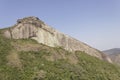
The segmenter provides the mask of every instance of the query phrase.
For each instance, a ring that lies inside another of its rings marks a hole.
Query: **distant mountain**
[[[103,51],[103,53],[107,54],[111,59],[112,61],[120,65],[120,48],[114,48],[112,49],[111,49]]]
[[[119,54],[120,52],[120,48],[115,48],[111,49],[102,51],[107,54]]]

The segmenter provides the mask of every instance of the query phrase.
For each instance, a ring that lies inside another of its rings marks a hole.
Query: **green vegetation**
[[[16,40],[8,39],[4,38],[0,33],[0,80],[120,80],[120,67],[117,66],[104,61],[102,61],[94,57],[90,56],[83,52],[78,51],[74,53],[71,53],[67,51],[60,47],[56,48],[49,47],[42,44],[38,44],[36,41],[28,39]],[[68,58],[69,56],[70,58],[70,59]],[[71,59],[72,57],[72,61]]]

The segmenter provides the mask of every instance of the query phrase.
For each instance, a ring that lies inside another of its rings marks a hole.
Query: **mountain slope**
[[[112,61],[120,65],[120,48],[114,48],[112,49],[111,49],[103,51],[103,53],[107,54],[111,59]]]
[[[77,50],[81,51],[85,51],[88,54],[92,56],[94,56],[102,60],[106,60],[110,62],[112,61],[104,54],[98,50],[95,49],[86,44],[75,39],[58,31],[51,27],[45,24],[43,21],[39,20],[39,18],[35,17],[26,17],[22,19],[18,19],[17,24],[16,23],[13,27],[7,28],[9,29],[4,30],[4,34],[7,38],[18,39],[33,39],[40,43],[53,47],[62,47],[67,50],[72,51],[73,51],[73,52]]]
[[[50,47],[43,44],[38,43],[34,40],[28,39],[16,39],[18,40],[12,39],[8,39],[3,36],[0,33],[0,79],[3,80],[120,80],[120,67],[117,66],[101,60],[95,57],[89,55],[84,52],[79,51],[73,52],[69,52],[67,51],[61,47]]]

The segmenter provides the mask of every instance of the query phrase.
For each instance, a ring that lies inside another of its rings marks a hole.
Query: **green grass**
[[[54,61],[50,61],[45,58],[44,56],[50,56],[54,54],[52,53],[60,54],[64,54],[67,56],[68,56],[73,53],[66,51],[60,47],[56,48],[49,47],[42,44],[38,44],[36,41],[29,39],[13,40],[4,38],[0,33],[0,80],[120,80],[120,67],[98,59],[94,57],[90,56],[83,52],[81,52],[79,51],[74,53],[76,56],[78,60],[78,63],[76,64],[71,64],[68,59],[58,59]],[[16,51],[14,52],[18,55],[21,62],[21,68],[12,66],[7,64],[9,61],[8,62],[7,57],[11,52],[12,51]],[[17,49],[11,44],[15,44],[13,43],[20,45],[30,44],[34,46],[35,44],[40,45],[40,49],[37,51],[17,51]]]
[[[4,62],[6,62],[5,56],[8,54],[11,49],[12,46],[10,44],[10,40],[5,38],[1,35],[0,36],[0,55],[1,61],[0,59],[0,64],[4,64]]]

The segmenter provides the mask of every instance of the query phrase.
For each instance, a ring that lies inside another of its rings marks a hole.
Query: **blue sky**
[[[17,22],[15,21],[19,18],[22,18],[28,16],[36,16],[38,17],[46,23],[51,26],[58,30],[75,38],[90,45],[95,48],[99,49],[100,50],[104,50],[112,48],[120,48],[120,5],[120,0],[0,0],[0,28],[8,27],[11,26]]]

